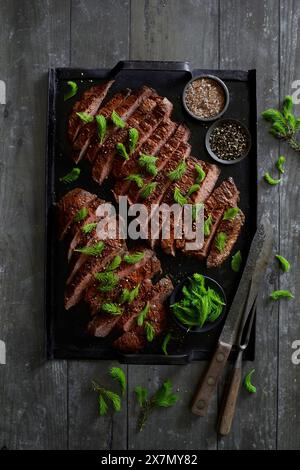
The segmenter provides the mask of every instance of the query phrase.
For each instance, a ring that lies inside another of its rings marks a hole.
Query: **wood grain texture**
[[[95,380],[108,387],[112,382],[108,377],[108,370],[114,364],[104,361],[93,362],[89,361],[70,361],[68,370],[69,382],[68,392],[69,436],[69,449],[125,449],[127,444],[127,409],[126,400],[124,400],[123,411],[117,415],[110,415],[100,418],[98,414],[96,393],[91,392],[91,380]],[[128,57],[129,44],[128,40],[129,22],[129,2],[122,0],[89,0],[81,1],[72,1],[71,24],[71,61],[70,65],[74,67],[107,68],[114,66],[118,60]],[[127,366],[123,367],[127,374]]]
[[[278,449],[300,449],[300,437],[299,433],[300,421],[299,403],[300,399],[300,366],[292,365],[291,356],[293,352],[291,347],[294,340],[300,340],[300,323],[299,319],[300,301],[298,294],[300,283],[300,226],[299,203],[300,192],[299,187],[300,162],[299,155],[282,143],[280,152],[287,157],[286,169],[282,184],[280,186],[280,237],[279,252],[291,262],[291,272],[280,275],[280,289],[291,289],[296,294],[294,300],[285,302],[281,301],[279,305],[279,366],[278,389],[279,393],[278,400]],[[289,1],[281,1],[280,18],[280,27],[281,31],[280,38],[280,90],[281,100],[286,95],[292,93],[292,84],[294,80],[300,80],[300,34],[299,30],[300,18],[300,7],[299,2]],[[300,104],[295,104],[295,114],[300,116]]]
[[[258,76],[257,88],[258,102],[258,117],[265,108],[278,105],[279,93],[278,55],[279,39],[279,2],[272,0],[248,0],[241,2],[234,0],[220,1],[220,62],[221,68],[256,68]],[[274,449],[276,445],[277,394],[278,312],[278,305],[269,303],[268,294],[277,287],[278,277],[273,265],[268,268],[257,309],[256,344],[256,359],[255,364],[244,364],[244,372],[255,366],[257,371],[253,379],[259,391],[256,396],[249,396],[243,389],[241,394],[236,415],[230,435],[219,442],[219,448],[226,449]],[[267,186],[262,180],[263,172],[268,171],[273,171],[274,164],[278,157],[279,145],[267,132],[267,127],[259,116],[258,123],[258,207],[259,217],[264,216],[269,218],[274,228],[275,243],[278,247],[279,231],[279,188]]]
[[[204,418],[195,417],[190,411],[190,403],[200,378],[204,371],[205,363],[182,366],[145,367],[137,366],[129,366],[128,448],[133,449],[216,449],[216,396],[211,404],[208,415]],[[218,1],[182,0],[163,1],[157,0],[131,0],[131,36],[130,57],[134,59],[173,60],[189,60],[193,66],[212,68],[218,68]],[[136,433],[136,424],[138,408],[134,399],[134,388],[138,385],[149,387],[150,391],[154,392],[168,377],[172,380],[181,399],[174,409],[161,410],[153,414],[142,433]]]
[[[0,337],[7,344],[7,364],[0,366],[0,406],[2,410],[0,424],[0,448],[17,449],[61,449],[67,446],[67,383],[65,362],[46,362],[45,355],[43,306],[44,232],[44,172],[46,119],[47,71],[50,66],[67,65],[69,46],[65,33],[69,28],[69,1],[36,2],[3,0],[0,4],[1,27],[0,32],[0,73],[7,86],[7,103],[5,107],[0,106],[0,241]]]

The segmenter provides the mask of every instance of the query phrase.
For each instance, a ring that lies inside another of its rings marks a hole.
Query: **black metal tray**
[[[256,128],[257,121],[256,106],[256,71],[205,70],[199,69],[191,71],[188,63],[174,62],[148,62],[132,61],[119,63],[111,70],[103,69],[91,70],[62,68],[49,70],[48,123],[48,141],[46,171],[46,247],[47,251],[45,281],[45,296],[47,341],[47,353],[49,358],[74,359],[116,359],[124,363],[149,364],[182,364],[195,360],[203,360],[209,358],[216,344],[221,327],[208,333],[198,333],[178,334],[177,341],[170,342],[170,354],[164,357],[158,344],[140,354],[125,355],[113,350],[109,339],[90,338],[84,331],[88,320],[88,313],[82,304],[66,312],[63,305],[63,295],[67,273],[66,246],[58,241],[54,210],[54,204],[67,192],[75,186],[79,186],[97,194],[104,199],[112,200],[110,181],[100,187],[92,180],[88,166],[83,163],[79,164],[82,170],[80,179],[71,185],[65,185],[58,180],[74,166],[70,157],[71,151],[66,134],[68,116],[75,100],[90,86],[113,77],[116,81],[109,94],[126,87],[134,89],[146,84],[156,89],[158,93],[169,98],[174,105],[173,119],[180,121],[184,120],[191,130],[191,142],[194,155],[204,160],[211,161],[204,144],[205,136],[209,123],[203,124],[189,117],[183,108],[181,96],[184,86],[190,78],[204,72],[214,74],[224,80],[230,91],[230,104],[224,116],[239,119],[249,128],[252,138],[252,148],[249,156],[239,163],[232,165],[221,165],[221,175],[218,183],[230,176],[234,178],[241,194],[240,206],[246,216],[246,222],[235,248],[241,250],[245,260],[256,228],[257,216],[257,161]],[[179,255],[174,258],[159,252],[164,272],[169,274],[175,283],[188,274],[195,272],[207,273],[222,285],[228,298],[228,308],[231,303],[241,275],[233,272],[228,261],[220,268],[207,271],[204,263],[198,260]],[[62,101],[67,80],[75,80],[80,88],[77,96],[66,102]],[[246,355],[246,360],[252,360],[254,356],[255,334],[253,330],[251,342]]]

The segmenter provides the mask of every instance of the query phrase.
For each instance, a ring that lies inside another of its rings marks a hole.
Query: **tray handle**
[[[185,72],[193,76],[191,71],[189,62],[171,61],[145,61],[133,60],[131,61],[120,61],[113,67],[111,71],[111,75],[114,76],[118,74],[122,70],[134,70],[132,71],[141,70],[164,71],[172,71]]]

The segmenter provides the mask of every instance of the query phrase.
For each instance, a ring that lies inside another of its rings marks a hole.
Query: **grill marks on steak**
[[[147,87],[142,87],[142,88],[131,94],[124,100],[122,104],[115,109],[117,113],[128,126],[128,119],[133,117],[133,115],[142,115],[148,112],[156,105],[155,100],[157,96],[155,92],[151,88]],[[88,146],[85,158],[92,164],[97,160],[98,156],[105,152],[106,144],[114,134],[119,132],[121,130],[115,126],[111,123],[108,128],[106,137],[105,142],[101,145],[97,140],[96,144],[92,143]]]
[[[80,188],[75,188],[69,192],[61,199],[57,205],[58,212],[58,216],[59,238],[62,240],[74,222],[74,218],[78,211],[84,207],[88,208],[89,205],[96,199],[96,195],[90,193]]]
[[[103,84],[97,85],[92,87],[86,91],[84,93],[81,99],[76,102],[72,110],[68,123],[68,136],[70,141],[74,142],[81,128],[84,124],[82,120],[77,116],[76,112],[84,112],[92,116],[96,114],[114,81],[110,81]]]
[[[227,259],[230,254],[232,249],[235,244],[240,233],[241,229],[244,224],[245,220],[244,214],[240,211],[233,220],[222,220],[216,232],[209,254],[207,260],[207,268],[214,268],[219,266]],[[217,237],[221,232],[226,234],[227,238],[224,249],[221,253],[217,248],[215,242]]]
[[[135,326],[114,341],[113,346],[121,351],[128,353],[132,353],[137,352],[145,347],[147,343],[147,337],[144,325],[148,321],[154,329],[156,337],[164,331],[167,326],[168,318],[167,310],[164,304],[171,293],[173,289],[173,285],[171,281],[167,276],[158,282],[152,289],[148,289],[144,305],[145,306],[148,300],[150,307],[150,309],[143,326]],[[135,319],[138,315],[139,311],[135,317]],[[122,316],[120,320],[122,322]],[[149,298],[150,291],[151,293]]]
[[[73,157],[74,161],[77,163],[84,157],[88,149],[88,147],[92,148],[96,148],[99,146],[98,127],[96,120],[93,121],[93,122],[83,125],[73,145],[74,150]],[[114,110],[118,109],[118,108],[126,99],[130,94],[130,90],[126,89],[121,91],[117,93],[102,107],[98,110],[97,114],[104,116],[108,120]],[[107,134],[113,131],[114,127],[113,123],[108,121]],[[89,154],[91,157],[91,152]]]
[[[174,204],[174,194],[175,188],[178,188],[182,194],[186,197],[189,204],[201,203],[205,201],[213,189],[218,179],[220,172],[219,168],[215,165],[199,160],[191,156],[186,159],[186,170],[181,179],[171,186],[164,197],[163,202],[169,205]],[[171,216],[170,237],[161,240],[161,246],[166,253],[175,256],[176,242],[180,241],[179,246],[185,247],[184,233],[182,235],[182,239],[175,239],[175,234],[174,225],[176,225],[173,214]],[[205,179],[198,185],[200,186],[198,190],[192,193],[190,197],[187,196],[189,190],[197,181],[198,174],[196,170],[196,165],[200,165],[206,174]]]
[[[154,254],[152,252],[152,256],[150,257],[142,264],[122,278],[119,277],[120,281],[117,287],[113,292],[106,293],[101,296],[95,297],[96,300],[93,300],[94,305],[97,304],[97,309],[95,313],[99,312],[88,325],[88,332],[94,336],[103,337],[107,336],[119,321],[120,317],[111,315],[100,311],[100,305],[106,302],[111,302],[119,304],[120,297],[123,289],[131,290],[138,286],[139,286],[139,295],[141,295],[144,289],[144,283],[148,284],[152,286],[150,279],[158,272],[160,272],[161,268],[160,263]],[[123,304],[121,307],[123,311],[131,309],[131,304]]]

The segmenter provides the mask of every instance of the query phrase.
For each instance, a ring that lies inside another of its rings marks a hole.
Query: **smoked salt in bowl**
[[[210,156],[219,163],[228,165],[237,163],[244,159],[249,154],[251,147],[251,135],[248,129],[238,120],[229,118],[227,119],[221,119],[211,125],[206,134],[205,143],[206,148]]]
[[[198,121],[207,122],[213,121],[220,118],[224,114],[228,107],[229,103],[229,92],[227,86],[218,76],[203,74],[203,75],[197,76],[193,78],[185,85],[182,96],[184,108],[189,115]]]
[[[220,296],[224,303],[221,313],[215,321],[211,322],[206,321],[202,327],[198,326],[188,326],[182,323],[176,316],[172,311],[171,306],[176,303],[183,299],[183,295],[182,290],[184,286],[188,284],[193,275],[191,274],[178,284],[177,284],[169,298],[169,305],[172,315],[174,321],[180,328],[186,332],[195,333],[204,333],[212,330],[216,328],[223,320],[226,312],[227,302],[226,296],[224,291],[221,285],[215,280],[207,276],[203,275],[205,282],[205,287],[213,289],[216,293]]]

